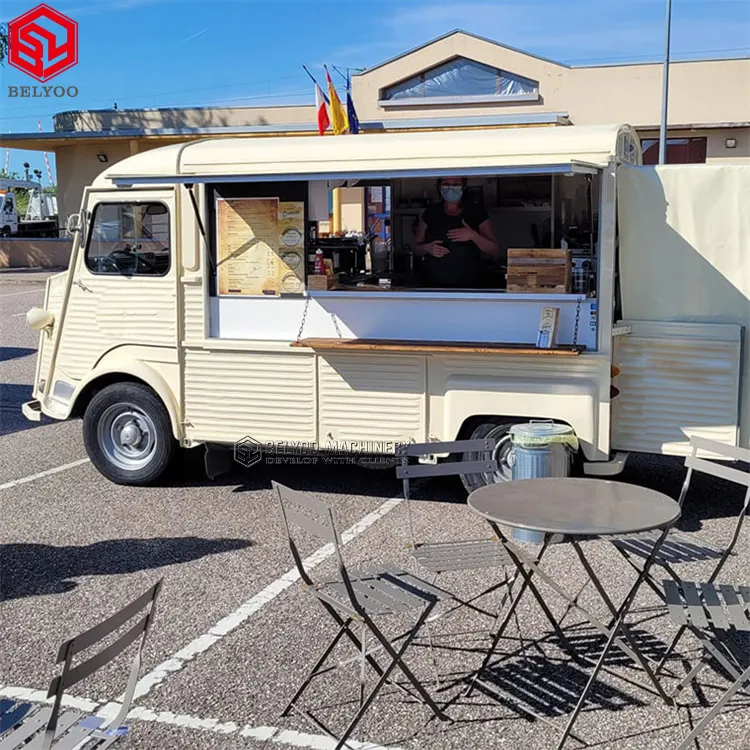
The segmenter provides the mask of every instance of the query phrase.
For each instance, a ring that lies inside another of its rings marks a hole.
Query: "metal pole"
[[[667,0],[666,28],[665,55],[663,69],[662,113],[660,133],[659,152],[659,164],[666,164],[666,144],[667,132],[668,110],[669,67],[670,61],[671,12],[672,0]]]

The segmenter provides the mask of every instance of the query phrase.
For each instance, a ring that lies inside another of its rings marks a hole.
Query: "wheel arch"
[[[488,420],[508,422],[514,424],[528,422],[532,420],[540,420],[540,416],[521,416],[516,414],[512,415],[490,414],[484,414],[468,416],[464,419],[459,428],[456,440],[463,439],[468,439],[476,426]],[[561,424],[572,428],[575,434],[575,426],[565,419],[549,417],[549,419],[556,424]],[[584,441],[580,441],[579,453],[586,457],[585,445]]]
[[[70,416],[82,417],[87,407],[94,395],[106,387],[117,383],[128,382],[140,383],[148,387],[159,397],[166,409],[169,417],[173,435],[178,441],[182,440],[183,434],[179,411],[171,389],[163,376],[145,362],[129,360],[127,367],[114,363],[96,368],[84,382],[79,386],[73,399]]]

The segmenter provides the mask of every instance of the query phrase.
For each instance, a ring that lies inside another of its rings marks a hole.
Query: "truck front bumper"
[[[22,412],[26,419],[37,422],[41,421],[42,412],[41,407],[41,402],[38,400],[31,400],[33,401],[25,402],[22,406]]]

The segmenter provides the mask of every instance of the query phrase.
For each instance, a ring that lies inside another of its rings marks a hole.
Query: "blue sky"
[[[52,114],[67,109],[128,108],[313,102],[313,90],[300,65],[305,64],[322,77],[321,64],[358,68],[371,66],[453,29],[461,28],[540,55],[573,64],[651,61],[663,57],[665,0],[468,0],[452,2],[416,0],[379,0],[370,3],[344,0],[47,0],[48,4],[74,18],[79,24],[79,64],[53,80],[52,84],[79,88],[77,99],[8,99],[7,85],[30,85],[34,80],[10,67],[1,68],[3,101],[0,110],[0,131],[32,132],[41,118],[43,129],[52,130]],[[673,59],[750,56],[750,0],[673,0]],[[34,0],[2,0],[2,18],[5,22],[37,5]],[[18,172],[24,159],[34,167],[44,169],[41,153],[13,151],[9,166]]]

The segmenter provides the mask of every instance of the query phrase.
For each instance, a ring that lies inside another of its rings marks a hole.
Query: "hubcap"
[[[510,452],[512,447],[511,437],[506,427],[498,425],[489,432],[486,437],[498,440],[493,451],[492,457],[497,463],[498,469],[495,473],[485,475],[487,479],[488,483],[493,483],[511,481],[512,477],[512,471],[509,461]]]
[[[150,416],[135,404],[120,403],[107,408],[101,418],[97,430],[99,443],[107,459],[121,469],[133,471],[145,466],[151,461],[157,445],[156,428]]]

